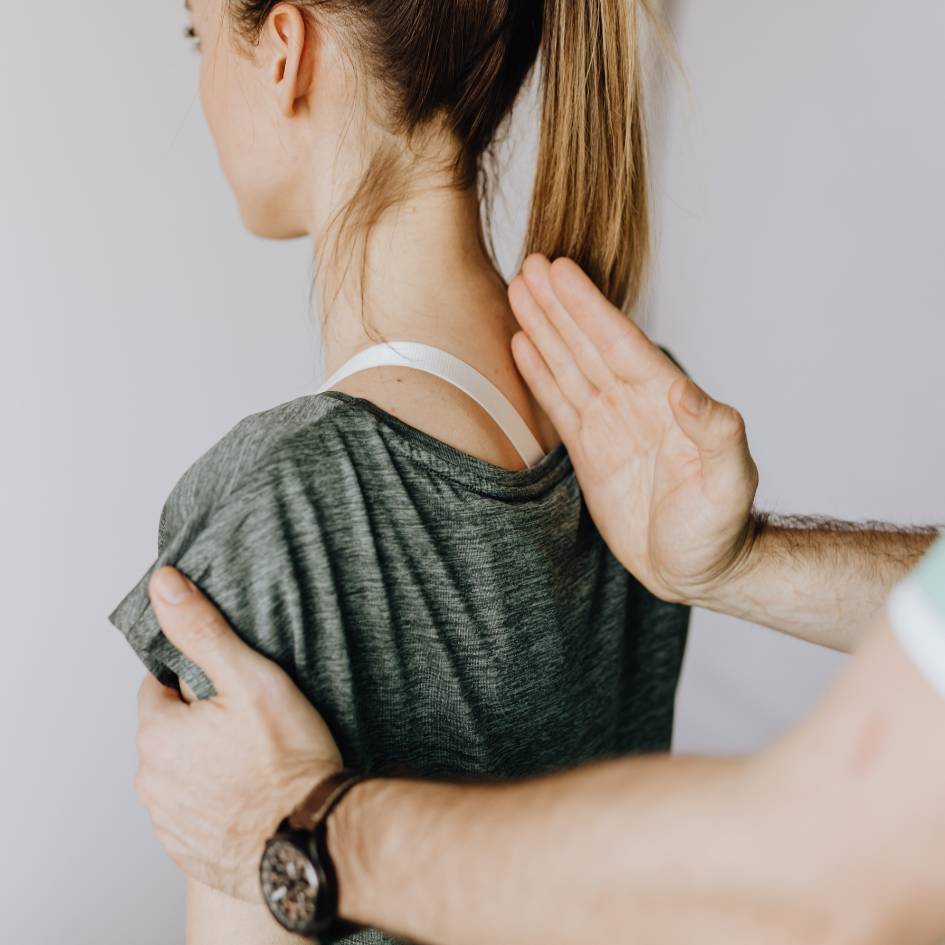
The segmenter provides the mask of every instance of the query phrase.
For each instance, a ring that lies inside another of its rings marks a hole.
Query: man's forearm
[[[601,765],[542,781],[501,788],[464,788],[401,782],[367,782],[339,812],[331,847],[339,868],[343,915],[414,940],[439,945],[570,945],[587,939],[627,945],[689,945],[696,941],[718,945],[871,943],[872,939],[859,933],[871,923],[864,906],[851,910],[837,874],[837,844],[826,850],[824,822],[815,809],[797,810],[795,801],[781,802],[775,785],[753,775],[745,762],[657,758]]]
[[[596,940],[629,945],[712,943],[755,945],[758,941],[825,945],[868,940],[850,935],[849,922],[867,924],[866,910],[851,918],[834,871],[837,859],[824,850],[824,823],[815,810],[798,811],[780,800],[776,785],[752,774],[747,761],[653,758],[595,766],[540,781],[500,787],[464,787],[403,782],[369,782],[352,793],[330,830],[332,853],[339,866],[342,915],[414,940],[442,945],[572,945],[577,941]]]
[[[877,523],[856,524],[821,518],[783,517],[757,513],[745,555],[733,569],[731,576],[693,604],[744,619],[848,653],[881,607],[893,586],[915,567],[940,533],[935,527],[903,528]]]
[[[724,760],[651,758],[610,762],[543,779],[502,786],[460,786],[401,781],[369,781],[353,790],[332,819],[328,840],[339,875],[343,916],[421,942],[443,945],[563,945],[591,939],[626,945],[759,945],[907,944],[935,941],[945,929],[945,879],[940,862],[945,826],[940,800],[945,768],[945,741],[927,736],[945,725],[945,706],[905,657],[888,631],[874,635],[829,697],[801,729],[754,760]]]
[[[693,942],[706,932],[707,923],[747,942],[752,934],[783,925],[796,927],[798,943],[824,930],[808,913],[801,914],[787,902],[770,904],[755,918],[729,906],[729,915],[706,915],[729,896],[747,896],[754,865],[750,858],[738,859],[739,837],[755,836],[764,819],[745,816],[759,801],[745,790],[740,761],[646,759],[585,768],[562,776],[502,787],[465,787],[400,781],[370,782],[354,790],[330,830],[333,857],[339,865],[343,915],[417,941],[450,945],[567,945],[591,939],[616,943]]]

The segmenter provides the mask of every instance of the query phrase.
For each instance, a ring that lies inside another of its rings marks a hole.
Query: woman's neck
[[[423,342],[455,355],[484,375],[504,393],[548,452],[561,440],[517,370],[509,342],[519,328],[509,303],[506,284],[490,261],[479,237],[479,205],[475,196],[441,188],[427,191],[393,208],[372,231],[368,248],[363,307],[360,288],[361,258],[326,255],[321,272],[324,369],[329,377],[356,353],[381,339]],[[436,438],[497,465],[518,469],[521,461],[497,426],[480,409],[470,412],[468,398],[447,384],[415,373],[409,385],[395,384],[391,390],[375,371],[344,380],[340,388],[356,396],[367,397]]]
[[[329,376],[358,351],[376,341],[369,332],[384,339],[420,341],[440,347],[470,361],[494,365],[504,373],[513,365],[508,344],[517,327],[507,300],[506,285],[489,260],[479,241],[479,203],[474,193],[432,187],[391,209],[371,231],[367,248],[363,305],[361,295],[362,254],[326,253],[318,273],[322,313],[325,369]]]

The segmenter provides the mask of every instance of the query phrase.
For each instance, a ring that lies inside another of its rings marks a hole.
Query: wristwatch
[[[327,833],[328,817],[346,794],[367,776],[350,770],[342,770],[319,782],[311,792],[280,824],[275,834],[268,840],[260,862],[260,880],[264,899],[274,918],[289,932],[310,938],[337,937],[356,931],[356,927],[341,921],[338,916],[338,888],[335,870],[328,850]]]

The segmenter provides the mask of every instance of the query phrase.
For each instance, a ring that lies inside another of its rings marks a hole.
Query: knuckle
[[[211,643],[219,639],[223,634],[226,627],[222,617],[214,610],[201,605],[192,616],[189,629],[189,635],[200,643]]]
[[[729,431],[733,439],[740,440],[746,438],[746,424],[743,416],[737,409],[730,407],[726,407],[726,420]]]
[[[615,378],[611,378],[601,387],[600,392],[606,406],[615,411],[622,411],[625,406],[624,389],[622,384]]]
[[[600,346],[601,355],[606,364],[613,365],[630,364],[639,350],[640,340],[640,335],[639,331],[633,322],[627,319],[625,327],[613,335]]]
[[[264,708],[269,703],[268,688],[255,674],[243,681],[242,690],[241,694],[246,703],[254,712],[258,712]]]
[[[256,672],[249,674],[246,680],[245,693],[249,701],[255,708],[260,710],[273,705],[278,702],[282,689],[280,675],[272,670],[269,666],[263,665]]]

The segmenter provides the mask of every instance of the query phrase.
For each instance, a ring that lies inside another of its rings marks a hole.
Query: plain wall
[[[144,670],[105,616],[153,560],[160,505],[182,471],[241,417],[315,388],[321,369],[307,309],[310,245],[265,243],[244,233],[203,122],[196,93],[197,59],[180,36],[184,21],[180,4],[86,6],[56,1],[6,10],[0,52],[3,147],[0,151],[0,410],[5,446],[0,475],[0,567],[7,676],[0,700],[3,759],[0,940],[21,943],[164,945],[181,937],[183,883],[155,841],[134,793],[136,692]],[[743,409],[763,478],[762,503],[777,510],[913,521],[944,520],[942,493],[945,321],[945,193],[942,189],[945,8],[935,0],[910,0],[894,9],[878,2],[716,2],[675,4],[676,31],[690,87],[668,74],[653,94],[657,259],[645,323],[710,391]],[[696,619],[679,703],[678,749],[735,752],[768,744],[809,709],[843,664],[840,657],[731,620],[701,612]],[[523,224],[534,136],[524,109],[512,142],[499,238],[507,268],[514,263]]]

